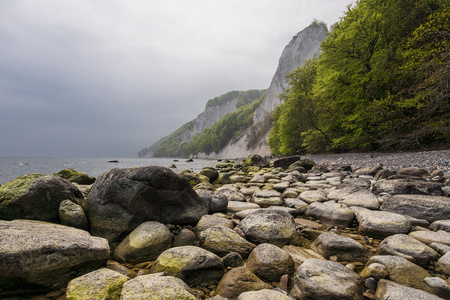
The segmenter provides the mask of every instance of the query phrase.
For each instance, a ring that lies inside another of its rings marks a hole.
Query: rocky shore
[[[244,161],[220,161],[215,167],[207,167],[197,174],[187,170],[178,175],[166,168],[152,167],[112,169],[94,179],[70,169],[52,175],[26,174],[0,187],[0,299],[209,299],[213,300],[234,299],[450,299],[450,177],[448,168],[449,150],[428,152],[426,158],[418,154],[410,157],[378,154],[366,155],[355,154],[330,156],[288,157],[268,161],[257,155],[250,156]]]

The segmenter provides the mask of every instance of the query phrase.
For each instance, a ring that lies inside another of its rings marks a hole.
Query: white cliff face
[[[227,114],[236,110],[237,98],[231,100],[220,106],[211,106],[207,107],[202,113],[197,116],[191,138],[196,135],[201,133],[207,128],[211,126],[217,122],[221,119]]]
[[[314,26],[309,26],[295,36],[293,38],[283,51],[280,58],[278,67],[273,77],[265,99],[255,112],[254,119],[254,124],[263,121],[266,113],[272,113],[274,110],[280,103],[278,96],[280,94],[287,88],[288,84],[286,77],[287,75],[298,67],[303,65],[306,60],[316,57],[320,54],[320,44],[326,37],[326,27],[319,25]]]

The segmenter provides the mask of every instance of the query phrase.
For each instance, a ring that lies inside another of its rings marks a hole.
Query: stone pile
[[[0,187],[0,298],[23,299],[22,293],[41,295],[39,299],[240,299],[450,299],[450,175],[412,167],[394,171],[375,166],[354,170],[348,165],[317,165],[310,160],[290,157],[269,162],[258,156],[251,156],[244,162],[223,162],[196,173],[186,171],[180,176],[165,168],[153,167],[111,170],[100,175],[93,185],[86,186],[72,183],[58,177],[52,187],[47,183],[57,177],[45,178],[41,175],[24,176]],[[44,202],[30,201],[33,190],[43,195],[46,188],[52,191]],[[33,214],[34,210],[50,218],[44,221]]]

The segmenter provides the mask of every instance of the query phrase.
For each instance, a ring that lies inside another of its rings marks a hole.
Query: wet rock
[[[412,225],[409,219],[402,215],[397,214],[389,212],[381,211],[374,211],[362,208],[352,208],[355,210],[356,218],[359,224],[358,230],[361,234],[376,238],[383,238],[399,233],[407,233],[411,231]]]
[[[395,195],[390,197],[384,201],[380,209],[386,211],[407,215],[419,219],[424,219],[430,222],[447,219],[450,215],[450,198],[442,196],[414,195]]]
[[[348,227],[354,219],[355,215],[352,209],[341,204],[337,203],[333,201],[329,201],[324,203],[316,202],[309,205],[307,209],[306,215],[313,217],[320,220],[324,223],[330,225],[342,227]]]
[[[257,204],[261,207],[267,207],[275,205],[282,205],[282,198],[280,193],[274,190],[260,190],[262,191],[257,191],[253,194],[251,202]]]
[[[0,221],[0,271],[0,281],[4,290],[19,288],[24,288],[31,285],[49,288],[62,288],[72,279],[85,274],[106,265],[110,250],[107,240],[99,237],[92,237],[88,232],[70,227],[37,221],[19,220],[12,221]]]
[[[380,300],[399,299],[406,299],[429,300],[442,300],[442,298],[427,292],[418,289],[412,288],[405,286],[399,284],[388,280],[382,279],[378,283],[376,294],[376,298]]]
[[[293,235],[295,234],[296,230],[294,218],[287,212],[275,210],[261,210],[255,212],[244,218],[238,226],[244,233],[249,241],[257,244],[262,243],[270,243],[281,247],[286,244],[289,244]]]
[[[121,240],[139,225],[147,221],[155,221],[165,224],[180,224],[196,222],[209,211],[208,203],[197,195],[185,178],[176,174],[167,168],[159,167],[141,167],[137,168],[113,169],[99,175],[86,200],[85,211],[88,217],[93,235],[105,237],[111,242]]]
[[[61,170],[60,172],[52,174],[58,176],[72,182],[76,183],[80,185],[90,185],[94,183],[95,182],[95,178],[85,173],[77,171],[72,168],[68,168],[68,169]]]
[[[52,175],[43,175],[35,173],[23,175],[5,184],[0,186],[0,219],[6,220],[25,219],[45,221],[59,223],[59,211],[60,203],[64,200],[70,200],[78,204],[84,197],[77,187],[68,181],[58,176]]]
[[[395,255],[403,257],[414,263],[427,268],[431,261],[435,261],[439,258],[439,254],[431,248],[419,241],[407,235],[403,234],[397,234],[388,237],[383,240],[378,247],[377,252],[383,255]]]
[[[275,299],[280,300],[293,300],[289,296],[280,291],[275,290],[263,289],[264,290],[255,291],[251,291],[242,293],[237,299],[238,300],[271,300]]]
[[[338,235],[334,233],[330,232],[325,232],[320,235],[311,245],[312,249],[324,257],[328,259],[332,256],[336,257],[337,261],[354,262],[367,262],[370,256],[370,252],[359,243],[353,239],[348,237]]]
[[[250,253],[256,246],[255,244],[249,242],[233,230],[224,226],[218,225],[219,226],[214,226],[205,230],[200,233],[201,246],[205,249],[214,253],[221,257],[233,252],[239,253],[242,257],[246,258]]]
[[[199,175],[202,175],[208,177],[209,181],[212,182],[218,178],[219,177],[219,173],[215,168],[211,167],[204,167],[199,173]]]
[[[355,300],[362,299],[363,286],[363,282],[360,276],[339,263],[314,259],[308,259],[300,266],[294,278],[293,287],[290,295],[297,299],[342,299]]]
[[[253,273],[245,267],[234,268],[223,276],[218,285],[216,290],[216,294],[228,299],[235,299],[241,294],[248,291],[256,291],[264,289],[270,289],[273,287],[260,279]]]
[[[145,222],[139,226],[134,230],[115,248],[114,257],[119,261],[130,263],[137,263],[156,259],[162,252],[168,249],[172,246],[172,238],[170,230],[166,225],[156,222]]]
[[[246,262],[246,267],[261,279],[270,282],[278,282],[283,275],[288,274],[290,277],[294,272],[294,262],[290,255],[285,251],[276,246],[271,244],[263,243],[254,248]]]
[[[220,279],[224,273],[224,267],[223,263],[219,257],[211,252],[201,248],[193,246],[185,246],[181,247],[177,247],[166,250],[160,255],[151,269],[151,273],[163,272],[181,279],[188,284],[199,284],[203,282],[208,282]]]
[[[87,218],[82,207],[75,203],[70,200],[65,200],[60,203],[59,211],[59,215],[60,219],[62,225],[70,226],[76,228],[84,230],[88,230],[89,226]]]
[[[119,299],[121,294],[122,288],[125,282],[130,279],[126,276],[109,269],[103,268],[74,279],[70,281],[67,287],[66,296],[66,300],[91,299]]]
[[[372,188],[372,192],[375,194],[386,193],[393,195],[400,194],[415,194],[428,195],[439,196],[443,195],[441,187],[438,183],[428,182],[414,182],[390,180],[380,180],[375,183]]]
[[[123,286],[121,300],[150,299],[174,299],[197,300],[201,299],[189,286],[180,279],[176,277],[167,275],[160,273],[155,274],[143,275],[126,282]]]

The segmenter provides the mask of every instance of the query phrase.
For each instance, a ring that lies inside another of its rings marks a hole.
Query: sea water
[[[193,162],[189,162],[184,158],[175,159],[173,158],[0,158],[0,184],[3,184],[24,174],[30,173],[51,174],[56,173],[64,169],[72,168],[78,171],[83,172],[91,176],[96,177],[103,172],[115,168],[141,167],[146,166],[156,166],[169,167],[174,164],[176,168],[171,168],[172,171],[178,173],[184,170],[191,170],[197,173],[204,167],[208,166],[215,167],[218,162],[217,160],[193,159]]]

